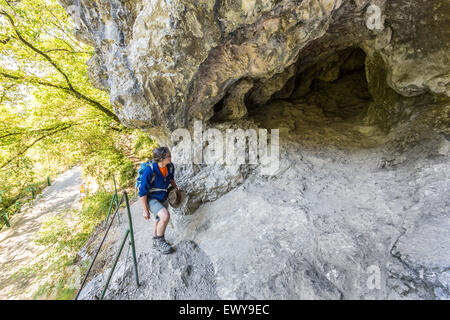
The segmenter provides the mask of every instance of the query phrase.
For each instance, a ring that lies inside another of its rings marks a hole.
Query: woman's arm
[[[180,189],[175,182],[174,177],[174,175],[175,167],[173,163],[171,163],[173,169],[172,174],[172,178],[170,182],[171,185],[177,189],[180,190]]]
[[[146,220],[150,219],[150,213],[149,206],[147,200],[147,195],[141,197],[143,206],[143,215]]]

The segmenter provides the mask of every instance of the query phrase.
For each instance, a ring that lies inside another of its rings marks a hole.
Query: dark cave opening
[[[366,74],[366,54],[360,47],[349,47],[343,50],[326,52],[307,63],[300,61],[289,67],[283,72],[275,75],[269,79],[257,79],[243,78],[236,81],[229,87],[227,91],[213,107],[213,115],[210,120],[214,122],[228,121],[244,118],[260,118],[265,112],[268,105],[273,105],[277,103],[288,102],[294,105],[308,105],[319,108],[324,117],[338,119],[345,121],[356,121],[361,120],[366,116],[369,106],[374,100],[370,92]]]
[[[412,97],[402,96],[387,84],[387,67],[379,55],[368,56],[360,47],[348,47],[342,50],[325,52],[316,57],[311,57],[306,61],[300,60],[283,71],[267,79],[240,78],[228,88],[225,94],[214,106],[214,115],[210,121],[218,123],[225,121],[249,120],[262,128],[270,129],[280,128],[280,135],[293,135],[291,140],[318,145],[353,146],[358,147],[384,144],[388,133],[400,123],[408,122],[414,115],[427,108],[434,100],[434,95],[427,93]]]
[[[310,60],[308,64],[299,61],[283,74],[278,74],[264,83],[255,81],[252,89],[248,91],[243,99],[247,112],[246,118],[262,128],[271,129],[279,129],[281,139],[291,136],[288,140],[293,142],[316,147],[325,146],[351,148],[363,148],[375,146],[383,143],[386,133],[378,124],[382,118],[373,116],[374,112],[384,115],[386,110],[381,107],[373,93],[378,94],[378,87],[374,88],[366,77],[367,72],[366,53],[359,47],[349,47],[340,51],[326,52],[318,58]],[[383,89],[387,82],[382,81]],[[384,80],[384,74],[379,77]],[[389,88],[387,92],[394,91]],[[227,107],[222,104],[222,108]]]
[[[266,104],[271,104],[277,101],[283,101],[298,104],[314,105],[318,107],[322,110],[324,116],[330,118],[337,117],[343,120],[348,120],[357,119],[365,115],[368,106],[373,100],[369,91],[365,68],[365,60],[366,56],[363,50],[359,48],[346,48],[346,49],[330,55],[314,64],[307,67],[302,66],[298,63],[295,74],[289,78],[281,89],[272,94]],[[254,97],[259,94],[260,87],[256,85],[251,92],[247,94],[245,101],[248,112],[248,116],[252,117],[261,112],[261,105],[254,102]]]
[[[225,96],[219,100],[220,101],[216,103],[213,108],[214,112],[214,116],[210,119],[212,122],[220,120],[220,118],[218,115],[222,112],[224,105]]]

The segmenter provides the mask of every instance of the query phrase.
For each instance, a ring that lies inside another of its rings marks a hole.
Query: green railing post
[[[117,193],[117,189],[116,185],[115,176],[113,175],[114,191],[116,198],[116,206],[118,206],[117,203],[118,194]],[[118,222],[118,223],[122,222],[120,220],[120,213],[119,211]]]
[[[5,223],[7,227],[10,227],[10,223],[9,221],[7,212],[3,212],[4,220],[5,218]]]
[[[128,220],[129,222],[130,237],[132,249],[132,253],[134,265],[134,269],[135,273],[137,287],[139,287],[139,282],[138,273],[137,262],[135,244],[134,237],[134,233],[132,224],[132,220],[130,208],[129,203],[128,196],[126,191],[124,191],[125,201],[127,209]]]
[[[49,187],[51,185],[49,176],[47,176],[47,183]]]
[[[125,198],[125,203],[126,203],[128,222],[129,220],[129,228],[128,228],[121,244],[120,249],[116,256],[111,270],[108,277],[105,285],[101,294],[100,300],[103,299],[110,282],[113,273],[115,269],[128,236],[130,236],[130,245],[132,249],[132,253],[134,265],[134,272],[135,274],[137,287],[140,286],[139,282],[137,262],[133,227],[132,222],[131,212],[129,202],[128,195],[126,191],[124,191],[122,196],[117,203],[117,189],[116,189],[110,204],[110,212],[108,213],[107,222],[113,205],[116,202],[117,206],[111,220],[100,244],[90,265],[88,270],[78,291],[74,299],[77,300],[83,288],[89,274],[91,270],[101,248],[112,225],[116,216],[118,215],[120,206]]]
[[[113,180],[115,192],[116,198],[118,197],[117,189],[116,184],[115,178],[113,174]],[[116,200],[116,204],[117,206],[117,202]]]
[[[109,284],[111,278],[117,264],[122,251],[127,239],[130,232],[130,230],[127,230],[124,237],[119,250],[116,256],[111,270],[108,277],[105,285],[101,294],[100,299],[101,300],[102,300],[105,294]]]
[[[116,195],[117,194],[114,194],[112,199],[111,200],[110,206],[109,208],[107,217],[105,221],[105,225],[107,225],[108,221],[112,208],[113,205],[115,201]]]
[[[106,238],[111,227],[118,212],[119,208],[116,208],[116,210],[112,217],[112,219],[108,227],[100,244],[98,247],[93,259],[86,273],[82,283],[74,299],[75,300],[77,300],[83,288],[89,274],[91,270],[101,248]],[[124,196],[122,196],[119,202],[119,204],[121,204],[124,198]]]

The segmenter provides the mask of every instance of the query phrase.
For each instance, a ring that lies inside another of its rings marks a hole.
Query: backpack
[[[148,162],[146,162],[141,164],[140,169],[139,169],[136,183],[136,187],[135,191],[139,190],[140,186],[142,182],[142,175],[144,171],[147,167],[151,167],[152,168],[152,172],[151,185],[153,185],[155,178],[155,173],[153,170],[153,165],[154,161],[152,160]],[[172,174],[173,172],[173,165],[170,163],[168,166],[168,175]]]
[[[153,160],[151,160],[151,161],[143,163],[140,166],[140,170],[139,168],[136,184],[136,188],[135,186],[136,194],[139,189],[142,182],[142,175],[145,169],[149,166],[153,168]],[[155,173],[152,169],[152,174],[151,183],[152,185],[155,179]]]

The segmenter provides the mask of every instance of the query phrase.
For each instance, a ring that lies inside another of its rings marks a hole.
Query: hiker
[[[150,220],[150,213],[151,211],[155,216],[153,243],[153,247],[164,254],[168,254],[172,252],[173,248],[165,239],[165,231],[170,218],[168,207],[169,202],[168,195],[169,184],[175,189],[177,204],[181,203],[178,196],[182,191],[177,185],[174,180],[174,166],[171,161],[171,154],[169,148],[165,147],[158,147],[153,152],[153,161],[146,167],[142,173],[139,189],[139,196],[141,197],[143,205],[143,215],[146,220]]]

